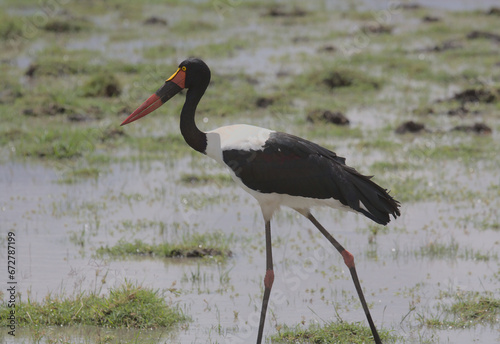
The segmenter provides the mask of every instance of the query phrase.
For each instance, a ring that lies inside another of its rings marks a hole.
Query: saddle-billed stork
[[[261,344],[267,307],[274,279],[270,223],[273,213],[283,206],[287,206],[297,211],[310,220],[341,254],[349,270],[376,343],[382,343],[372,319],[362,291],[355,267],[353,255],[344,248],[316,219],[309,210],[314,206],[324,206],[361,213],[379,224],[386,225],[390,220],[389,214],[395,218],[400,215],[399,204],[387,191],[372,181],[371,177],[365,176],[345,164],[345,158],[340,157],[331,151],[305,139],[285,133],[248,125],[236,125],[226,126],[207,132],[200,131],[195,122],[195,111],[210,82],[211,72],[207,65],[200,59],[191,58],[182,62],[175,73],[152,95],[127,118],[121,125],[125,125],[141,118],[155,110],[183,89],[188,89],[180,117],[180,130],[187,144],[197,151],[212,158],[229,169],[232,179],[259,202],[265,222],[266,254],[266,270],[264,280],[264,292],[257,339],[257,344]]]

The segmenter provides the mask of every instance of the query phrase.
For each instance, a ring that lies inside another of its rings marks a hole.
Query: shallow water
[[[191,186],[180,183],[180,173],[223,173],[223,169],[201,155],[183,158],[171,157],[166,153],[164,161],[113,163],[95,179],[79,180],[74,184],[60,183],[73,168],[72,163],[33,163],[4,159],[0,167],[0,222],[3,244],[8,230],[16,233],[18,271],[16,275],[21,299],[43,300],[48,293],[70,295],[82,291],[106,292],[128,280],[153,288],[178,290],[180,295],[166,291],[167,300],[177,305],[193,318],[193,322],[173,334],[155,333],[161,343],[246,343],[255,341],[262,291],[265,262],[263,221],[256,201],[232,184]],[[500,341],[498,326],[480,326],[464,330],[423,328],[417,319],[438,314],[437,305],[446,302],[439,297],[443,292],[492,291],[498,298],[499,250],[498,230],[483,228],[482,221],[498,221],[499,198],[492,192],[500,183],[496,161],[481,161],[476,164],[464,164],[460,161],[436,161],[421,155],[416,162],[406,157],[388,157],[376,149],[360,150],[355,139],[332,138],[325,138],[349,163],[365,173],[374,162],[391,160],[408,161],[422,167],[404,172],[385,172],[384,186],[389,188],[400,178],[425,178],[426,188],[445,195],[402,204],[402,216],[373,237],[370,221],[354,214],[322,209],[315,212],[317,218],[355,257],[359,275],[376,324],[403,337],[402,343],[420,343],[423,339],[433,343],[491,343]],[[366,322],[350,278],[339,255],[307,220],[289,209],[276,215],[272,225],[276,276],[265,331],[266,337],[277,332],[277,325],[344,320]],[[119,241],[139,239],[149,242],[180,239],[186,233],[215,231],[234,236],[233,257],[221,264],[201,262],[194,259],[135,258],[117,259],[95,256],[96,249]],[[210,59],[215,70],[259,75],[260,88],[273,88],[277,72],[298,73],[308,66],[286,57],[293,55],[315,55],[319,46],[312,40],[297,44],[285,44],[278,47],[262,44],[259,48],[239,51],[228,57]],[[161,37],[115,41],[104,31],[68,40],[64,48],[96,50],[115,60],[131,63],[144,62],[140,50],[159,44]],[[389,86],[378,95],[390,103],[386,112],[366,106],[353,106],[345,113],[351,120],[351,127],[376,131],[396,122],[404,111],[392,108],[393,103],[405,109],[407,100]],[[421,1],[414,2],[433,8],[452,10],[484,9],[497,5],[497,1]],[[30,42],[30,48],[15,59],[17,67],[25,70],[47,43],[43,39]],[[207,42],[202,37],[188,42],[178,40],[173,53],[164,59],[173,62],[187,50]],[[456,253],[422,254],[422,249],[434,243],[459,246]],[[371,10],[387,9],[388,1],[356,1]],[[454,95],[456,85],[431,91],[435,99]],[[238,34],[263,34],[251,21],[238,28]],[[113,13],[92,18],[101,29],[117,18]],[[86,342],[84,333],[67,329],[72,342]],[[434,137],[424,136],[413,139],[414,146],[433,144]],[[255,120],[254,124],[265,126],[278,120],[271,116]],[[20,329],[18,341],[31,342],[30,333]],[[287,40],[298,35],[301,29],[289,26]],[[325,2],[328,9],[344,6],[338,1]],[[453,123],[453,119],[440,119],[447,130]],[[0,337],[5,343],[11,340],[2,330]],[[102,330],[121,336],[124,331]],[[498,129],[492,136],[493,141],[499,139]],[[147,221],[165,225],[146,225]]]
[[[9,162],[2,166],[1,183],[4,191],[0,197],[3,233],[12,229],[17,236],[18,284],[21,297],[41,301],[49,293],[72,293],[85,290],[106,292],[109,288],[118,286],[126,279],[157,289],[180,288],[180,296],[168,295],[167,299],[179,304],[194,319],[187,329],[176,332],[173,343],[204,343],[209,342],[236,343],[252,341],[256,332],[265,259],[264,255],[263,225],[256,202],[236,187],[230,186],[220,188],[220,199],[200,206],[194,211],[190,208],[193,192],[200,197],[218,192],[212,186],[197,188],[179,185],[176,175],[180,172],[197,172],[190,168],[190,159],[184,159],[173,167],[158,163],[113,165],[110,172],[84,184],[68,185],[57,183],[60,176],[54,169],[40,165]],[[389,225],[389,233],[380,235],[370,244],[365,231],[368,221],[359,216],[326,210],[316,211],[317,217],[355,256],[359,274],[374,318],[379,327],[391,328],[411,342],[416,333],[415,314],[433,308],[439,301],[435,299],[442,290],[495,290],[494,275],[498,268],[498,260],[480,261],[453,256],[436,259],[416,254],[422,246],[434,241],[446,243],[452,240],[460,247],[493,253],[497,251],[498,235],[495,231],[457,228],[448,224],[461,204],[449,205],[445,201],[403,205],[401,217]],[[306,220],[287,210],[278,215],[273,224],[273,235],[276,278],[273,290],[266,334],[275,333],[275,324],[335,320],[337,313],[345,321],[365,321],[349,276],[339,256]],[[223,264],[203,264],[195,260],[139,259],[112,260],[94,257],[94,250],[102,245],[111,245],[121,238],[139,238],[148,241],[179,237],[183,230],[174,229],[173,223],[185,223],[184,230],[201,232],[219,230],[229,234],[234,233],[238,239],[233,249],[234,257]],[[480,328],[460,331],[436,331],[440,341],[453,343],[462,338],[491,343],[499,338],[495,329]],[[161,221],[168,225],[164,234],[148,228],[129,232],[119,221],[139,219]],[[475,187],[487,187],[480,174],[476,174]],[[400,322],[408,312],[410,302],[416,302],[417,309]],[[130,202],[119,195],[135,195]],[[189,278],[198,274],[196,281]],[[88,205],[97,203],[97,209]],[[463,208],[471,206],[465,201]]]

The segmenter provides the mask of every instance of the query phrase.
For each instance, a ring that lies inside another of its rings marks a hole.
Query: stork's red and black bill
[[[121,124],[122,126],[128,124],[137,120],[147,115],[152,112],[158,108],[171,98],[185,88],[185,70],[179,68],[171,77],[167,79],[163,86],[161,87],[143,103]]]

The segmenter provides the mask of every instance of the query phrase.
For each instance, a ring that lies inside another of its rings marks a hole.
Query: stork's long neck
[[[187,144],[195,150],[204,154],[206,153],[207,142],[207,138],[206,134],[198,129],[195,122],[195,114],[197,106],[207,87],[201,88],[194,87],[189,89],[186,96],[186,100],[182,109],[180,119],[180,130]]]

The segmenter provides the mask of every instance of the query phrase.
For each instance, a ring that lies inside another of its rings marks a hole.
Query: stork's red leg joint
[[[350,269],[354,267],[355,266],[354,262],[354,258],[352,254],[349,251],[345,250],[341,252],[341,254],[347,267]]]
[[[265,288],[271,289],[270,288],[272,287],[274,280],[274,271],[272,270],[266,270],[266,272],[264,280],[264,284]]]

